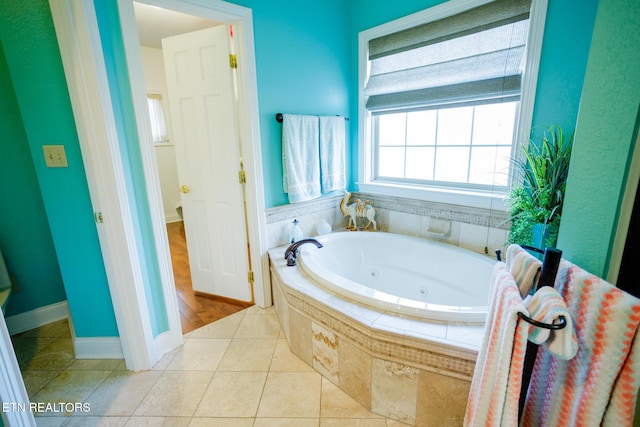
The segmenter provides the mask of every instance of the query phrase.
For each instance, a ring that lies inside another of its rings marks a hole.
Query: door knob
[[[180,188],[180,192],[184,194],[186,194],[190,192],[190,189],[188,185],[182,185]]]

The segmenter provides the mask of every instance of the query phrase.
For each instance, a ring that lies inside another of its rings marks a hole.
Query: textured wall
[[[636,0],[601,1],[597,15],[586,73],[566,194],[566,199],[558,244],[568,259],[597,275],[607,277],[613,241],[616,231],[621,198],[625,188],[629,164],[637,136],[640,99],[640,56],[637,49],[640,44],[640,3]]]

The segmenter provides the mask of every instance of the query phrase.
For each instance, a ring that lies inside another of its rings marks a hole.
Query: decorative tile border
[[[352,199],[359,198],[362,200],[370,200],[372,205],[377,208],[435,218],[501,229],[508,229],[510,225],[508,218],[508,214],[502,210],[491,210],[439,203],[419,200],[369,194],[365,193],[352,193]]]
[[[372,205],[376,208],[453,221],[500,229],[508,229],[510,225],[507,212],[499,209],[491,210],[418,200],[354,192],[351,197],[352,201],[358,198],[362,200],[370,200]],[[318,199],[302,203],[285,205],[266,209],[266,222],[269,224],[291,219],[295,217],[312,214],[325,210],[337,209],[342,198],[338,195]]]

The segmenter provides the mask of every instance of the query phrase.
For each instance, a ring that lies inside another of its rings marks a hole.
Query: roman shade
[[[370,40],[369,46],[370,73],[363,93],[368,97],[366,105],[369,111],[404,109],[434,105],[490,102],[497,99],[512,101],[519,99],[521,75],[523,69],[529,25],[530,0],[498,0],[443,19],[430,22]]]

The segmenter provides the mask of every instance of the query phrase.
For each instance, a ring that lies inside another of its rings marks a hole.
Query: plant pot
[[[545,223],[539,223],[533,226],[533,246],[543,250],[546,249],[546,242],[549,237],[550,229]]]

